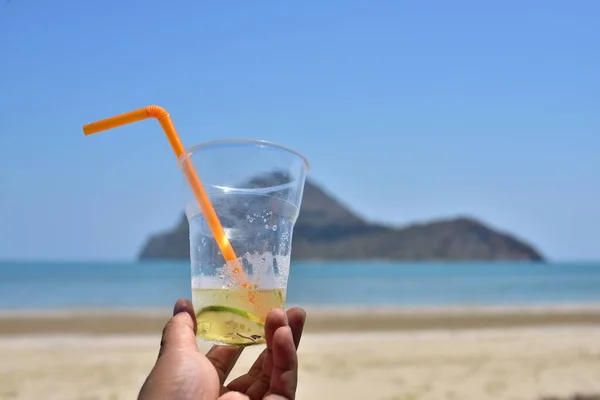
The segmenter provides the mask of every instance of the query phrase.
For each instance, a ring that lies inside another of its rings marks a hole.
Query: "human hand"
[[[279,309],[272,310],[267,317],[265,328],[267,347],[259,356],[247,373],[235,379],[225,387],[224,383],[242,352],[243,348],[228,346],[213,346],[205,356],[199,352],[196,341],[196,319],[190,300],[180,299],[175,304],[173,316],[164,328],[159,355],[156,363],[141,389],[137,400],[169,399],[174,400],[294,400],[297,385],[298,363],[296,350],[299,344],[306,317],[305,311],[300,308],[293,308],[285,312]]]

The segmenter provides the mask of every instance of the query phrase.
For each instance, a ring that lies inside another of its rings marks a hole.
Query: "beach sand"
[[[424,310],[372,309],[349,310],[335,309],[309,309],[307,329],[300,348],[300,381],[297,398],[301,400],[317,399],[386,399],[390,400],[445,399],[539,399],[545,397],[600,393],[600,308],[569,307],[565,308],[432,309]],[[168,311],[127,311],[117,312],[80,310],[65,312],[40,312],[0,313],[0,399],[134,399],[156,358],[162,328],[169,317]],[[263,347],[246,349],[232,376],[246,370]]]

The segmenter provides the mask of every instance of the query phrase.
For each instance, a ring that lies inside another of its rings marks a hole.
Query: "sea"
[[[292,264],[289,280],[287,303],[304,306],[360,307],[371,306],[425,307],[600,305],[600,263],[561,263],[495,262],[491,263],[427,262],[416,263],[374,262],[297,262]],[[0,310],[21,310],[95,308],[129,309],[134,308],[171,308],[177,298],[191,296],[189,262],[0,262]]]

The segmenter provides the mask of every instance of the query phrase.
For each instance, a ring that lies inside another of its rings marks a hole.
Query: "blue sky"
[[[13,0],[0,3],[0,259],[134,259],[147,234],[173,226],[182,210],[183,181],[168,143],[155,120],[87,137],[82,136],[81,124],[155,103],[169,109],[185,145],[226,137],[254,137],[283,143],[307,155],[313,164],[312,178],[368,219],[397,225],[466,213],[525,238],[554,260],[600,259],[600,186],[600,1],[423,2],[344,0],[289,2],[261,1],[241,2],[74,0],[40,1]]]

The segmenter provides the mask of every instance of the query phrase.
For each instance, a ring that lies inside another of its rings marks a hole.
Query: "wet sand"
[[[532,307],[414,308],[307,308],[308,316],[306,333],[351,332],[435,330],[449,330],[562,326],[600,326],[600,306],[571,306],[569,307]],[[7,335],[39,333],[64,333],[102,335],[113,334],[134,335],[160,332],[171,315],[171,310],[133,310],[81,310],[41,311],[37,310],[13,312],[0,311],[0,335]]]

